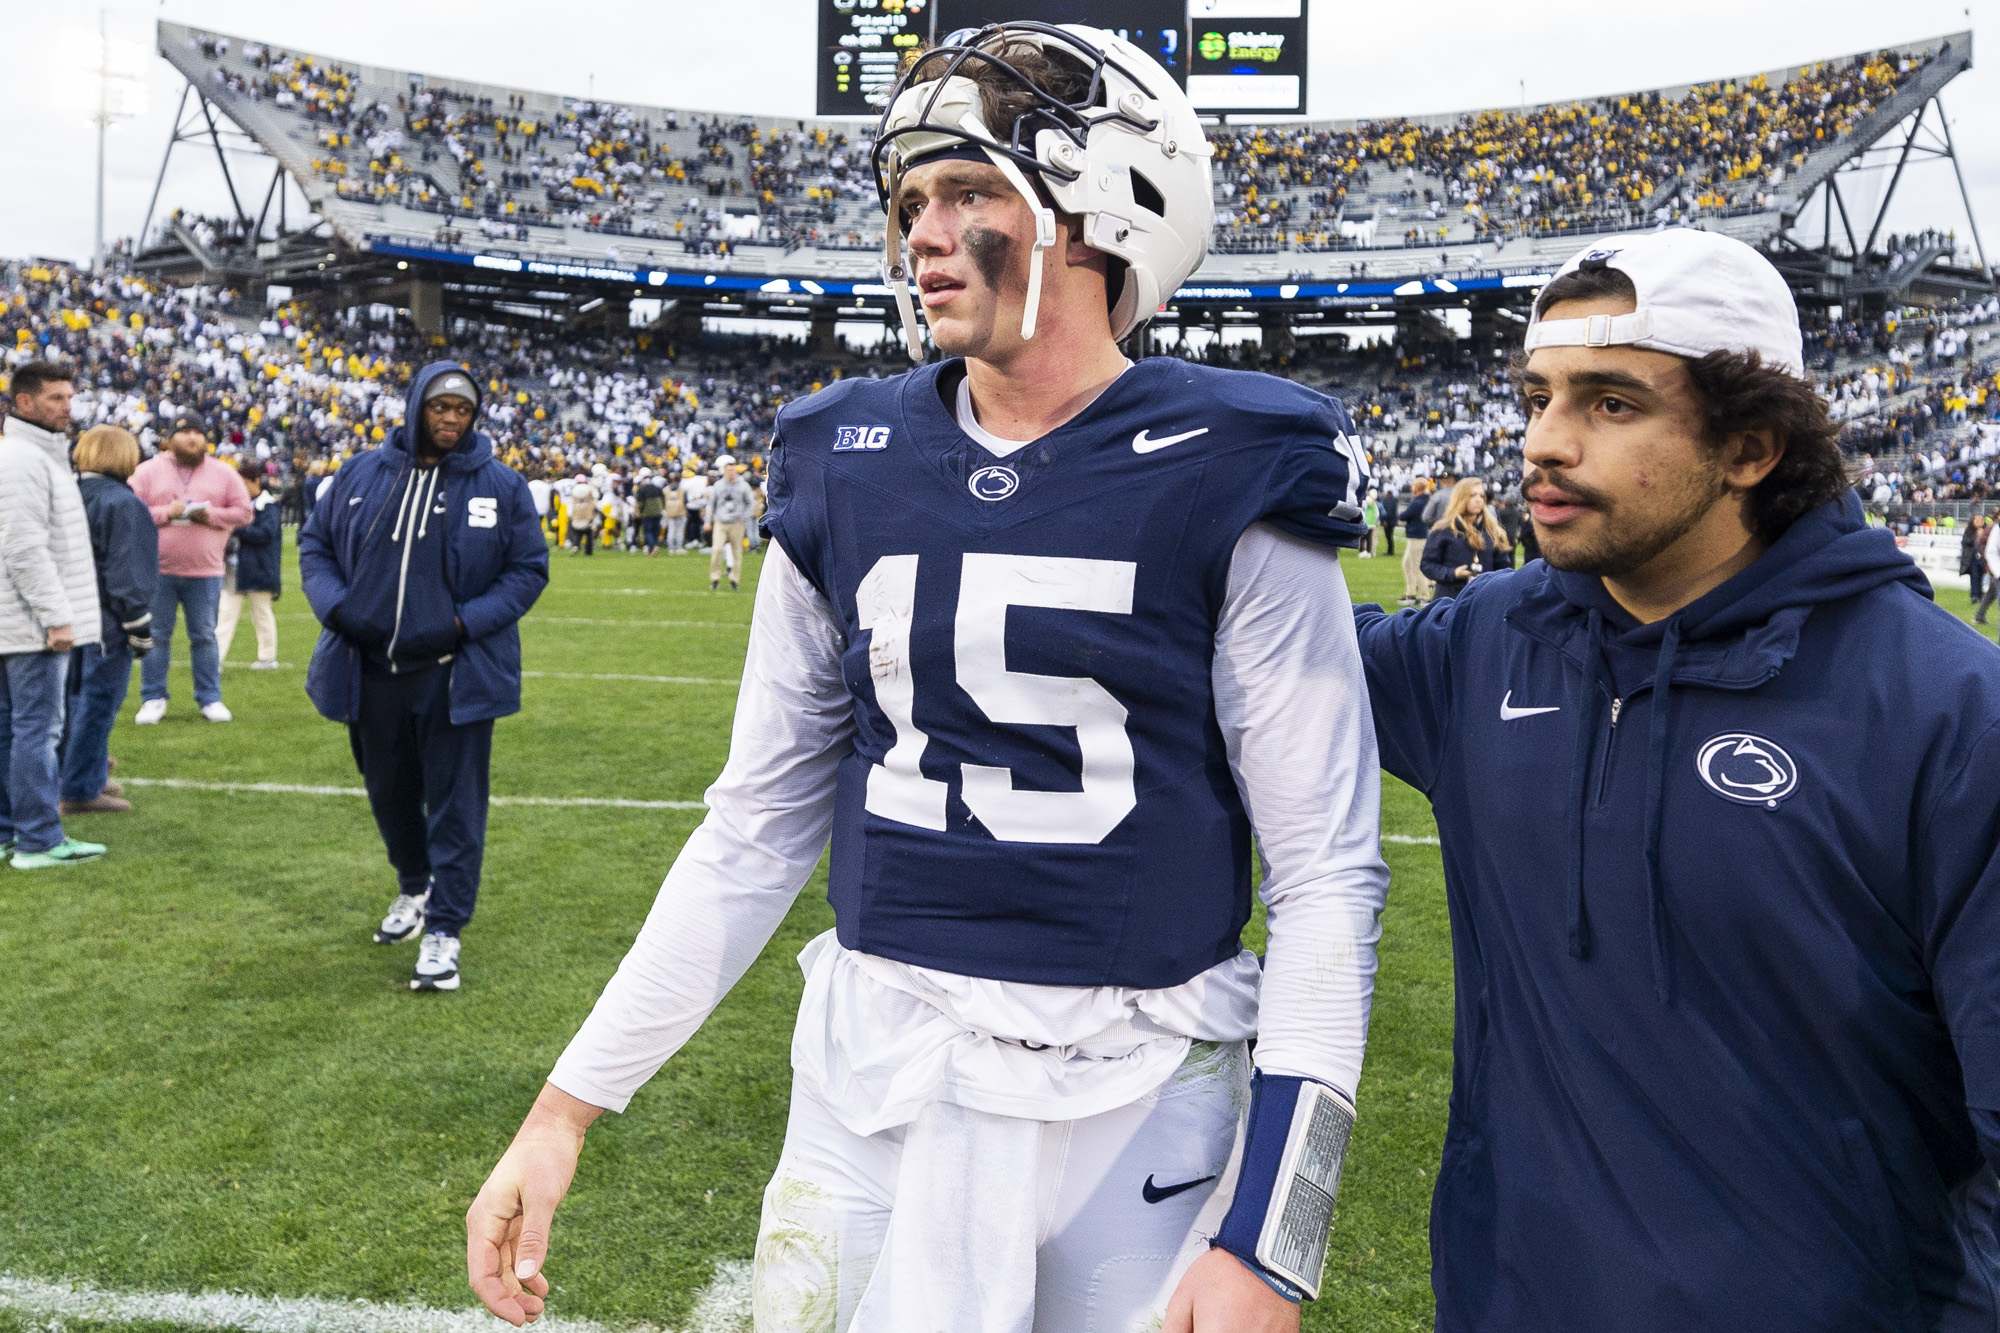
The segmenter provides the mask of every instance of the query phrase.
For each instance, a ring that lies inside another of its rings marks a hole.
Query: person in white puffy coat
[[[58,753],[64,718],[64,693],[70,650],[102,639],[95,567],[85,509],[69,461],[68,424],[73,385],[69,371],[48,363],[29,363],[14,370],[8,389],[8,414],[0,435],[0,737],[0,846],[16,869],[36,869],[103,856],[104,846],[68,838],[60,819]]]

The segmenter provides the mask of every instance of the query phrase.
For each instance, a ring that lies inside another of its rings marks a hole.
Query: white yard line
[[[561,624],[623,627],[706,628],[731,628],[745,630],[749,628],[749,621],[720,622],[701,620],[638,620],[555,616],[531,614],[522,618],[521,623]],[[278,613],[275,619],[319,622],[311,613]],[[176,666],[181,655],[184,645],[177,645]]]
[[[591,673],[527,670],[520,674],[525,678],[650,683],[657,684],[703,686],[739,686],[740,680],[733,678],[705,678],[619,673]],[[223,662],[222,667],[231,671],[252,669],[249,662]],[[177,674],[186,675],[190,669],[185,663],[175,662],[172,667]],[[297,669],[294,663],[279,662],[278,669],[288,671]]]
[[[114,1292],[83,1283],[55,1283],[0,1273],[0,1307],[35,1318],[76,1318],[115,1324],[163,1322],[194,1328],[245,1330],[254,1333],[503,1333],[510,1326],[481,1310],[310,1298],[267,1297],[225,1292]],[[750,1333],[751,1266],[746,1260],[717,1263],[712,1281],[697,1297],[685,1333]],[[667,1333],[659,1325],[611,1326],[592,1320],[549,1313],[531,1327],[549,1333]]]
[[[553,616],[532,614],[523,618],[522,623],[623,627],[695,628],[729,628],[747,631],[750,626],[748,621],[719,622],[694,620],[640,620]]]
[[[272,783],[212,782],[174,778],[127,777],[121,780],[129,787],[150,787],[239,794],[267,794],[357,798],[366,796],[365,788],[358,787]],[[657,810],[706,810],[705,803],[698,801],[647,800],[599,797],[553,797],[496,795],[488,798],[492,806],[606,807],[613,808]]]
[[[122,780],[129,786],[165,788],[226,793],[295,795],[325,797],[366,797],[364,787],[270,783],[211,782],[186,779],[129,777]],[[696,801],[646,800],[603,797],[555,797],[495,795],[489,798],[492,806],[597,807],[662,810],[706,810],[705,802]],[[1438,837],[1382,833],[1382,842],[1403,845],[1440,846]],[[674,678],[629,677],[590,677],[596,679],[670,680]],[[732,681],[675,682],[682,683],[736,684]]]
[[[740,680],[723,678],[700,678],[614,673],[582,673],[528,670],[521,673],[524,678],[633,682],[680,685],[735,686],[740,684]]]
[[[553,587],[544,588],[542,596],[559,595],[653,596],[658,595],[697,597],[717,597],[723,595],[713,591],[698,589],[611,588]]]

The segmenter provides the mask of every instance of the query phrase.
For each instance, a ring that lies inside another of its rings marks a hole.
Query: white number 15
[[[1102,841],[1135,807],[1134,754],[1125,726],[1128,712],[1100,683],[1088,677],[1051,676],[1009,671],[1004,660],[1007,608],[1021,606],[1130,615],[1137,564],[1125,561],[967,553],[963,557],[954,639],[957,683],[996,725],[1073,727],[1081,756],[1081,791],[1057,792],[1015,789],[1011,768],[962,764],[962,797],[973,814],[1000,841],[1092,844]],[[898,555],[879,558],[857,590],[858,623],[871,632],[869,663],[877,701],[895,732],[894,744],[869,774],[865,808],[879,817],[942,832],[948,784],[922,775],[919,763],[930,739],[914,722],[915,685],[910,654],[918,555]]]

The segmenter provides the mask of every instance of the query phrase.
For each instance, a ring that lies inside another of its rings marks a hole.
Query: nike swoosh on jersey
[[[1523,707],[1518,708],[1511,706],[1511,689],[1503,699],[1500,709],[1500,716],[1503,721],[1510,721],[1551,712],[1560,711],[1560,706]]]
[[[1133,437],[1132,446],[1135,453],[1143,455],[1165,448],[1177,443],[1208,433],[1209,428],[1200,428],[1195,430],[1157,439],[1148,439],[1148,430],[1143,430]]]
[[[1165,1187],[1156,1187],[1153,1176],[1149,1175],[1142,1188],[1142,1193],[1146,1203],[1156,1204],[1208,1182],[1216,1179],[1215,1174]]]

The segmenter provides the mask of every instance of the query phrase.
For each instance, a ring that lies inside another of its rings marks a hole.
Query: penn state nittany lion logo
[[[1711,790],[1731,801],[1773,809],[1798,788],[1798,770],[1793,758],[1778,744],[1748,732],[1726,732],[1708,739],[1697,752],[1696,766],[1701,779]]]
[[[985,501],[999,501],[1011,496],[1018,488],[1020,481],[1018,474],[1010,468],[1002,466],[986,466],[971,474],[967,484],[971,493]]]

